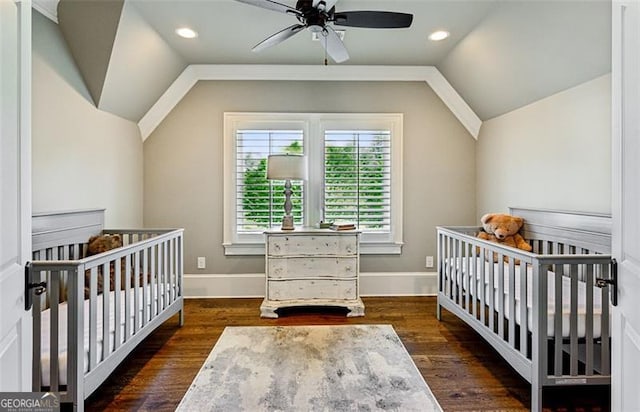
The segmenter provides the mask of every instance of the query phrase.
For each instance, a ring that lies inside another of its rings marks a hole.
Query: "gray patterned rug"
[[[216,344],[178,407],[178,411],[297,411],[442,411],[440,407],[391,325],[354,325],[350,326],[241,327],[226,327]]]

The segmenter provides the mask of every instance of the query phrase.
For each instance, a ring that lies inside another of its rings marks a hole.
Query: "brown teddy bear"
[[[528,252],[532,251],[532,246],[518,233],[524,223],[524,219],[520,217],[504,214],[490,213],[482,216],[481,221],[484,231],[480,231],[476,237],[506,246],[517,248]],[[494,261],[497,261],[497,255],[494,253]],[[505,255],[505,261],[509,260]]]
[[[87,246],[86,256],[88,257],[109,251],[123,246],[122,237],[118,234],[104,234],[90,237]],[[103,271],[102,266],[98,266],[98,271],[97,294],[101,294],[103,291]],[[88,269],[85,273],[85,299],[90,298],[90,280],[91,274]],[[114,262],[110,262],[110,290],[114,290],[115,278],[115,267]],[[124,260],[121,267],[121,285],[124,286],[125,274]]]
[[[120,234],[104,234],[91,237],[88,242],[86,256],[88,257],[109,251],[123,246],[122,238]],[[121,257],[120,280],[120,290],[126,290],[126,260]],[[103,293],[103,268],[101,264],[98,268],[97,285],[97,294]],[[109,266],[110,276],[110,290],[115,290],[115,261],[111,261]],[[90,295],[90,280],[91,276],[90,271],[85,271],[85,299],[89,299]],[[135,269],[131,261],[130,278],[130,287],[133,288],[135,280]],[[139,285],[143,285],[144,277],[141,266],[139,277]],[[151,283],[151,276],[149,272],[147,275],[147,283]]]
[[[109,235],[111,234],[107,234],[103,235],[96,235],[91,237],[88,242],[87,249],[87,257],[102,253],[115,248],[122,247],[123,244],[121,236],[118,234]]]

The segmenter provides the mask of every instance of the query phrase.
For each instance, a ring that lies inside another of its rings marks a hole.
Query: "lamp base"
[[[294,225],[293,216],[291,215],[284,215],[283,218],[282,223],[281,230],[294,230]]]

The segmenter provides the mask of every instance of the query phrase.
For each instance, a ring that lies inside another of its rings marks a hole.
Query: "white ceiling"
[[[346,28],[345,44],[352,58],[340,65],[435,65],[483,121],[610,72],[611,5],[609,0],[338,0],[335,10],[388,10],[415,14],[413,25],[407,29],[377,29]],[[258,53],[251,52],[252,47],[270,35],[297,22],[294,17],[229,0],[125,0],[103,93],[110,97],[102,106],[137,122],[188,64],[246,64],[321,65],[324,60],[324,51],[320,44],[311,40],[311,34],[304,31],[276,46]],[[180,26],[189,26],[200,34],[195,40],[178,38],[174,31]],[[451,37],[438,43],[427,40],[428,34],[437,29],[449,30]],[[277,0],[284,4],[295,7],[295,0]]]
[[[251,52],[251,48],[270,35],[298,22],[295,17],[229,0],[163,1],[133,0],[135,6],[156,31],[190,63],[225,64],[323,64],[324,51],[320,43],[311,41],[311,33],[304,31],[276,46],[258,53]],[[377,29],[347,28],[344,41],[351,58],[343,64],[354,65],[434,65],[440,62],[457,42],[470,32],[494,6],[494,0],[461,0],[457,1],[411,0],[339,0],[336,5],[337,11],[358,10],[387,10],[414,14],[413,25],[407,29]],[[199,33],[199,38],[192,40],[180,39],[173,30],[181,25],[189,26]],[[428,33],[441,28],[447,29],[453,35],[448,39],[438,43],[427,40]],[[295,6],[295,0],[277,0],[284,4]]]

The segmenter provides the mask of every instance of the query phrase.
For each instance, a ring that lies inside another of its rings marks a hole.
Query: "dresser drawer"
[[[267,274],[269,278],[298,278],[321,277],[355,278],[357,275],[357,257],[309,257],[281,258],[273,257],[268,260]]]
[[[316,256],[321,255],[348,256],[357,254],[357,235],[335,235],[337,234],[325,235],[320,234],[318,235],[273,235],[268,237],[267,246],[267,254],[271,256],[313,255]]]
[[[357,285],[356,280],[324,279],[306,280],[268,280],[268,299],[278,301],[285,300],[312,299],[327,299],[352,300],[357,298]]]

